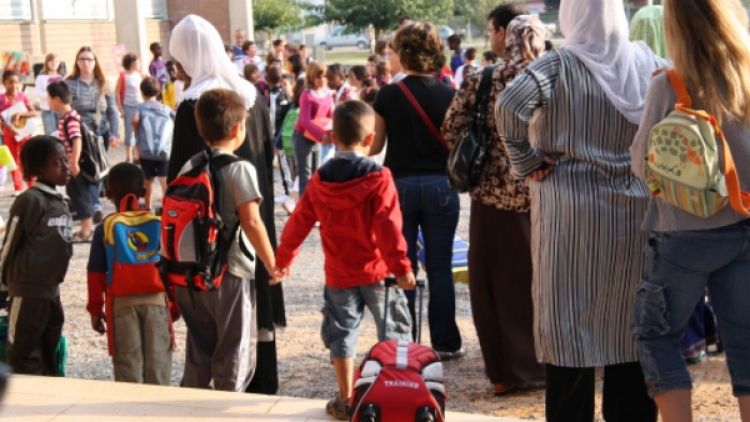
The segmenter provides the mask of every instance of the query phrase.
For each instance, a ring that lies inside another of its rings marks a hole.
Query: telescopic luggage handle
[[[416,342],[421,344],[421,335],[423,316],[423,303],[425,286],[426,284],[424,280],[416,280],[416,286],[419,306],[416,330]],[[383,336],[385,336],[389,311],[389,292],[391,287],[397,286],[396,278],[392,277],[388,277],[384,279],[385,289],[385,297],[384,314],[382,324],[382,330]],[[381,341],[386,340],[383,338],[378,340]]]

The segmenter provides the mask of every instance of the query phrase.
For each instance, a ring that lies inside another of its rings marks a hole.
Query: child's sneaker
[[[349,420],[349,411],[348,400],[337,397],[331,400],[326,404],[326,412],[333,417],[338,420]]]

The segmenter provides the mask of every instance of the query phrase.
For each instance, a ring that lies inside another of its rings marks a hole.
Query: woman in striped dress
[[[560,51],[547,54],[535,62],[506,88],[496,110],[514,175],[530,179],[533,278],[532,293],[535,310],[535,337],[537,358],[546,365],[546,412],[548,421],[592,421],[594,406],[594,367],[604,367],[604,418],[608,421],[656,421],[656,411],[653,402],[648,398],[631,329],[633,299],[643,265],[643,236],[640,225],[648,198],[646,186],[631,174],[629,150],[643,107],[647,83],[660,61],[644,44],[630,44],[622,0],[563,0],[560,12],[561,28],[567,39]]]

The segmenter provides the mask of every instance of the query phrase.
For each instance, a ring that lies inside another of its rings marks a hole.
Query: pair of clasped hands
[[[416,285],[416,279],[414,273],[411,271],[399,277],[395,277],[398,287],[404,290],[413,290]],[[289,266],[285,268],[277,268],[273,271],[272,278],[270,282],[271,285],[277,285],[290,276],[290,271]]]

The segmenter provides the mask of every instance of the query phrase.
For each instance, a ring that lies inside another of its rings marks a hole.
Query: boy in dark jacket
[[[352,392],[356,341],[365,306],[371,311],[380,332],[384,313],[384,277],[394,273],[401,289],[413,289],[415,281],[402,232],[402,218],[396,188],[389,170],[365,157],[374,138],[375,114],[371,107],[359,101],[350,101],[338,106],[334,112],[333,139],[338,149],[337,154],[314,174],[300,202],[285,227],[277,253],[277,279],[289,275],[289,267],[301,244],[316,222],[320,221],[320,230],[325,257],[325,269],[326,277],[324,319],[321,331],[325,345],[330,351],[339,387],[339,395],[325,406],[328,413],[340,420],[347,420],[349,411],[347,404]],[[379,332],[379,338],[406,340],[411,339],[411,321],[403,291],[397,291],[388,303],[390,316],[385,333]]]
[[[57,375],[58,364],[55,353],[61,336],[64,316],[60,298],[59,284],[64,280],[72,254],[71,231],[72,218],[70,214],[68,197],[56,190],[56,186],[65,186],[70,177],[68,158],[64,146],[57,138],[46,136],[35,136],[26,142],[20,156],[24,177],[28,180],[37,178],[34,186],[18,196],[10,210],[8,228],[0,257],[0,290],[10,298],[8,336],[8,361],[16,374]]]

